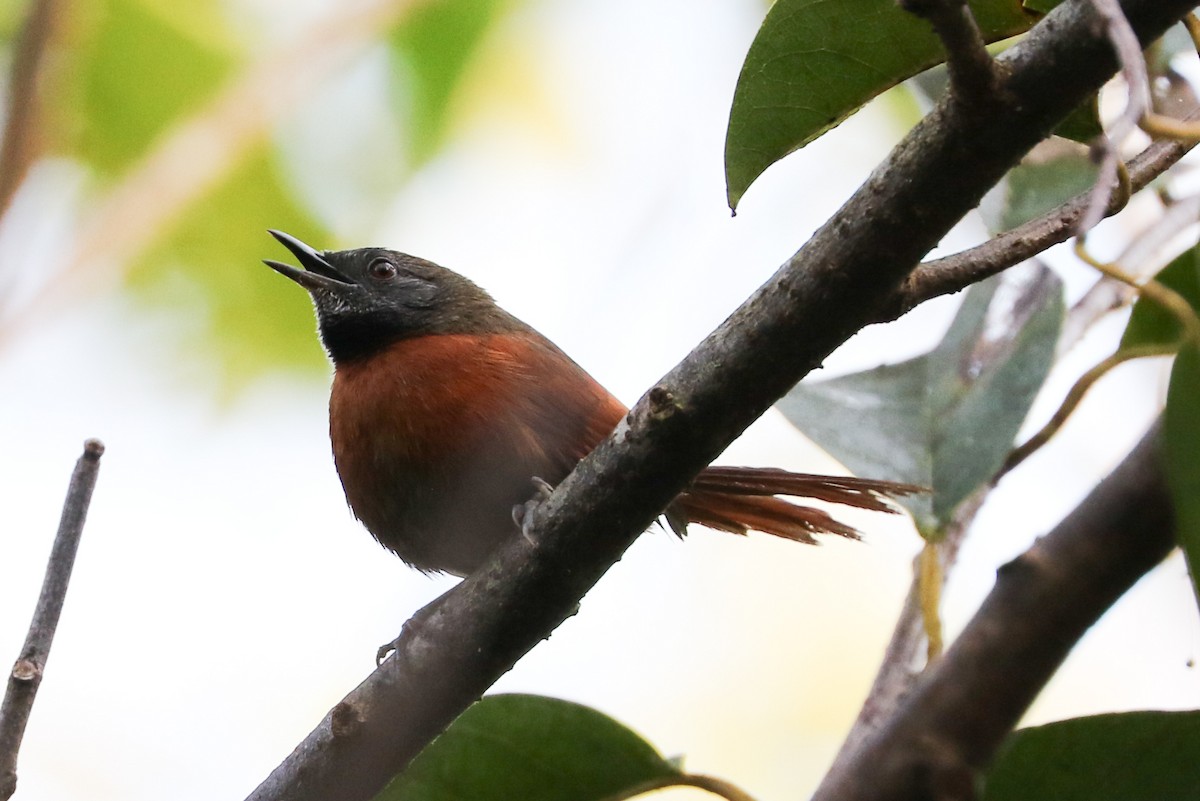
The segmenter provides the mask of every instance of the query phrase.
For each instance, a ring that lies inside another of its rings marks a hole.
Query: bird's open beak
[[[263,263],[311,291],[319,289],[336,291],[354,283],[332,266],[320,253],[301,241],[281,231],[269,230],[270,234],[288,249],[297,259],[304,269],[300,270],[285,263],[267,259]]]

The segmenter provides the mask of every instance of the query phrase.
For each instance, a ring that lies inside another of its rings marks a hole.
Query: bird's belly
[[[535,474],[553,483],[559,481],[569,469],[549,464],[520,413],[521,405],[495,388],[504,386],[493,380],[486,404],[470,385],[443,366],[434,377],[408,366],[408,370],[389,372],[385,378],[339,370],[331,397],[331,440],[335,462],[350,508],[380,543],[418,569],[465,575],[477,568],[497,545],[517,530],[511,516],[512,507],[533,494],[531,479]]]
[[[340,447],[334,439],[335,462],[351,509],[378,541],[413,566],[426,571],[445,571],[462,577],[475,570],[502,541],[516,531],[510,509],[533,494],[530,479],[536,469],[502,462],[483,452],[475,454],[451,453],[415,458],[403,449],[388,449],[385,443],[377,443],[365,459],[363,450]]]

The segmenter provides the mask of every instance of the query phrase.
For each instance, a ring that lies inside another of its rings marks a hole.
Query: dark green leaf
[[[1187,343],[1180,349],[1172,370],[1164,416],[1165,458],[1166,473],[1175,511],[1177,539],[1185,555],[1198,602],[1200,602],[1200,350],[1195,343]]]
[[[68,76],[66,90],[71,101],[59,105],[71,109],[77,117],[57,124],[64,138],[54,144],[106,174],[115,174],[140,156],[168,124],[216,91],[236,60],[231,48],[222,46],[219,28],[212,21],[216,4],[210,0],[182,5],[186,13],[167,14],[149,0],[99,0],[89,4],[87,13],[73,16],[80,28],[72,38],[79,43],[68,51],[70,62],[63,71]]]
[[[181,224],[139,261],[130,276],[131,287],[143,302],[173,309],[173,317],[198,351],[217,358],[227,380],[237,383],[273,367],[320,368],[325,363],[317,341],[311,304],[305,292],[260,263],[261,258],[287,258],[265,229],[280,228],[320,247],[329,245],[329,234],[292,203],[271,160],[261,151],[194,207]]]
[[[375,801],[461,801],[468,798],[490,801],[599,801],[653,780],[679,776],[678,768],[663,759],[645,740],[612,719],[588,707],[550,698],[517,694],[489,696],[467,710],[450,728],[423,751],[407,770],[379,794]]]
[[[1104,132],[1099,119],[1098,95],[1094,95],[1075,108],[1067,118],[1060,122],[1053,132],[1057,135],[1086,145]]]
[[[1182,336],[1181,324],[1175,316],[1149,298],[1140,297],[1134,307],[1122,339],[1121,347],[1157,344],[1170,345],[1179,341]],[[1195,310],[1200,308],[1200,244],[1186,251],[1172,261],[1156,275],[1156,280],[1181,294]]]
[[[403,84],[401,89],[403,114],[410,134],[410,155],[417,164],[429,158],[438,148],[444,136],[450,100],[474,54],[492,24],[507,5],[507,0],[441,0],[441,2],[421,4],[409,14],[392,37],[392,45],[402,64]]]
[[[893,0],[844,0],[835,4],[819,0],[779,0],[771,7],[745,59],[735,92],[730,113],[725,152],[728,202],[734,209],[747,188],[769,165],[820,136],[882,91],[945,59],[942,48],[927,22],[901,10]],[[1018,0],[978,0],[970,3],[987,41],[996,41],[1027,30],[1038,18],[1024,9]]]
[[[1037,150],[1054,150],[1048,158],[1029,159],[1010,170],[1003,181],[981,206],[981,213],[989,229],[995,233],[1009,230],[1052,210],[1073,197],[1089,189],[1095,181],[1098,169],[1085,152],[1076,145],[1056,140],[1042,143]]]
[[[1032,266],[1024,279],[1005,285],[997,277],[972,287],[944,340],[929,355],[833,380],[798,384],[777,406],[802,431],[859,475],[916,483],[931,487],[933,494],[904,500],[924,535],[934,538],[964,499],[995,474],[1011,448],[1015,436],[1050,367],[1063,313],[1061,283],[1051,271]]]
[[[1133,712],[1080,718],[1019,730],[1010,737],[986,780],[982,801],[1192,801],[1200,797],[1200,765],[1195,756],[1200,753],[1200,712]]]

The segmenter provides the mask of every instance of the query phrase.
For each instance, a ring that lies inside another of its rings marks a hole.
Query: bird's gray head
[[[288,234],[273,230],[269,232],[293,254],[303,269],[273,260],[264,260],[265,264],[305,288],[313,299],[323,344],[335,364],[371,356],[400,339],[439,334],[491,334],[523,329],[524,325],[498,307],[488,293],[463,276],[427,260],[383,248],[365,248],[342,251],[318,251]]]

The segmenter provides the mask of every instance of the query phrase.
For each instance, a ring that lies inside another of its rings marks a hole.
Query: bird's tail
[[[679,518],[719,530],[743,535],[752,529],[803,543],[815,544],[814,534],[833,534],[858,540],[859,531],[839,521],[823,510],[790,502],[776,496],[807,498],[863,509],[892,513],[899,511],[890,499],[926,491],[922,486],[889,481],[795,473],[773,468],[728,467],[709,467],[699,474],[689,489],[678,497],[668,517],[675,529]]]

